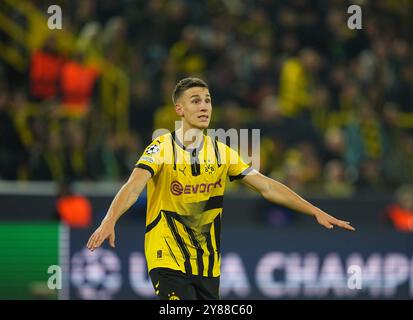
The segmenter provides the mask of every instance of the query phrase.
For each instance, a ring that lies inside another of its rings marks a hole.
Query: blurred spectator
[[[329,115],[331,112],[332,106],[331,95],[326,86],[318,86],[314,91],[310,108],[311,119],[314,127],[320,134],[324,134],[329,126]]]
[[[348,30],[346,23],[346,4],[341,1],[317,1],[311,5],[306,1],[192,1],[174,0],[132,1],[86,0],[61,2],[65,13],[63,37],[56,38],[39,27],[43,22],[30,23],[31,17],[19,16],[19,23],[26,26],[30,41],[26,49],[29,54],[15,61],[15,66],[28,65],[28,72],[23,74],[13,69],[13,63],[0,67],[0,100],[1,128],[0,145],[1,179],[59,180],[65,177],[82,180],[119,180],[130,170],[132,158],[141,152],[142,142],[151,139],[153,130],[161,128],[174,129],[172,120],[176,118],[170,95],[176,81],[185,76],[201,76],[210,84],[214,108],[213,127],[261,129],[261,169],[266,173],[286,181],[306,192],[321,191],[331,195],[342,196],[364,189],[391,190],[401,184],[413,182],[413,94],[413,73],[410,4],[394,1],[364,1],[363,30]],[[118,104],[107,103],[120,96],[129,105],[122,119],[117,117],[121,111]],[[20,50],[21,44],[5,33],[5,46]],[[126,81],[113,90],[113,80]],[[41,3],[30,1],[44,11]]]
[[[12,116],[9,111],[8,105],[10,101],[8,94],[4,91],[0,89],[0,179],[14,180],[19,179],[19,170],[21,170],[22,166],[26,164],[27,158],[27,153],[24,145],[19,135],[16,125]]]
[[[33,146],[33,149],[31,154],[30,169],[31,178],[35,180],[51,180],[58,181],[64,178],[65,174],[67,173],[65,156],[64,153],[65,151],[63,141],[59,133],[60,132],[51,132],[45,139],[44,144],[37,144]]]
[[[323,162],[326,163],[331,160],[340,159],[344,159],[345,154],[346,150],[346,142],[344,132],[340,128],[336,127],[331,127],[325,132],[324,139],[324,143]]]
[[[392,187],[402,184],[411,183],[413,180],[413,134],[409,133],[405,133],[399,138],[401,139],[396,140],[393,146],[393,150],[388,154],[384,162],[384,168],[383,172],[388,181]]]
[[[308,48],[304,48],[299,53],[298,57],[293,57],[286,60],[283,64],[280,77],[280,100],[282,113],[286,116],[295,116],[300,113],[310,105],[311,100],[310,96],[312,91],[312,86],[314,86],[315,76],[321,65],[320,55],[315,50]]]
[[[379,191],[384,191],[386,188],[386,182],[383,177],[381,173],[381,165],[379,161],[375,159],[366,159],[360,163],[358,177],[356,182],[356,186],[361,190]]]
[[[217,127],[222,128],[226,130],[233,128],[237,129],[246,128],[245,113],[241,106],[240,106],[238,102],[232,100],[224,101],[219,110],[216,110],[221,113],[213,116],[215,118],[217,118]]]
[[[64,127],[64,134],[67,144],[65,149],[66,173],[71,179],[82,180],[89,177],[88,172],[87,146],[86,133],[84,127],[81,122],[73,121],[67,121]]]
[[[323,190],[326,195],[333,197],[349,197],[354,193],[354,189],[350,182],[346,178],[344,168],[344,164],[339,160],[332,160],[326,164],[324,171],[324,177]]]
[[[360,110],[358,110],[356,114],[346,126],[345,128],[346,138],[346,154],[345,156],[347,165],[354,167],[359,167],[364,160],[382,160],[388,150],[388,139],[381,118],[371,105],[367,104]]]
[[[321,174],[321,163],[316,153],[313,145],[309,142],[302,142],[294,148],[287,150],[284,163],[271,174],[275,179],[280,180],[293,189],[305,194],[315,193],[319,190],[318,181]]]
[[[59,85],[61,69],[64,61],[64,58],[58,52],[56,46],[56,39],[52,36],[50,36],[45,43],[43,47],[33,52],[30,63],[30,72],[29,76],[30,88],[30,94],[32,98],[37,101],[40,101],[56,97],[59,93]]]
[[[131,84],[131,104],[129,110],[129,119],[130,129],[135,132],[138,132],[141,137],[147,141],[152,140],[152,135],[154,119],[156,108],[162,103],[163,99],[153,94],[152,88],[148,80],[144,77],[141,63],[144,63],[137,57],[139,57],[138,53],[133,60],[137,62],[131,65],[134,67],[135,75]],[[137,78],[140,74],[141,78]],[[174,108],[171,105],[170,108]]]
[[[130,46],[127,40],[127,29],[125,21],[123,17],[114,16],[108,20],[102,34],[102,42],[105,53],[108,60],[116,65],[121,66],[125,64],[128,60],[128,56],[130,55]]]
[[[70,60],[65,63],[62,69],[61,78],[61,87],[62,105],[64,112],[71,116],[79,117],[84,117],[90,110],[96,82],[99,72],[95,67],[85,65],[84,54],[78,51],[75,55],[74,60]]]
[[[180,120],[175,111],[174,106],[171,100],[170,94],[173,90],[175,84],[175,80],[171,78],[165,78],[161,85],[161,94],[163,98],[163,105],[157,107],[154,117],[154,123],[153,128],[154,130],[164,128],[171,132],[176,130],[175,126],[175,122]]]
[[[77,53],[74,60],[66,62],[62,70],[61,84],[62,88],[62,102],[64,111],[70,115],[79,116],[85,116],[86,113],[90,111],[95,85],[99,72],[95,68],[84,65],[84,58],[82,53]]]
[[[102,30],[102,26],[98,22],[94,21],[91,21],[84,25],[79,34],[76,45],[77,50],[83,53],[87,59],[94,62],[99,59],[103,57],[103,46],[101,34]]]
[[[170,54],[173,60],[173,63],[177,65],[179,71],[183,74],[199,74],[204,71],[207,66],[207,61],[205,60],[204,51],[200,44],[200,39],[199,30],[195,25],[190,25],[185,27],[182,31],[182,35],[181,40],[174,44],[171,48]]]
[[[56,203],[56,210],[60,220],[67,225],[74,228],[87,228],[91,225],[92,217],[92,208],[89,200],[84,196],[75,194],[72,190],[70,183],[66,181],[62,181],[59,185],[58,195]]]
[[[399,231],[406,232],[413,232],[413,185],[403,185],[399,188],[398,188],[395,194],[395,202],[386,208],[385,216],[386,220],[390,221],[394,228]]]
[[[74,6],[73,11],[75,12],[74,16],[74,21],[76,25],[77,26],[81,26],[86,24],[93,20],[95,20],[98,18],[97,9],[97,1],[93,0],[83,0],[85,1],[80,1],[77,3],[73,3]]]

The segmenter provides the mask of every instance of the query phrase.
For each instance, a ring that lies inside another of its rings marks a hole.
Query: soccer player
[[[95,250],[108,238],[111,247],[115,247],[115,224],[123,213],[134,204],[146,185],[148,194],[146,222],[145,251],[149,274],[156,293],[160,299],[219,299],[220,264],[221,260],[220,243],[221,220],[224,190],[227,179],[240,181],[259,193],[267,200],[314,217],[318,223],[329,229],[338,226],[348,230],[356,230],[347,222],[339,220],[309,203],[284,185],[263,175],[245,163],[236,152],[225,144],[204,134],[203,130],[209,126],[212,110],[211,96],[207,85],[203,80],[196,78],[185,78],[177,83],[172,98],[176,112],[182,119],[182,126],[174,132],[165,134],[157,138],[147,147],[138,161],[128,180],[116,195],[102,223],[91,236],[87,244],[88,249]]]

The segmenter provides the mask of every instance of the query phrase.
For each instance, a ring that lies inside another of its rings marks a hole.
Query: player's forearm
[[[136,187],[129,183],[125,183],[122,187],[117,194],[113,200],[105,217],[102,222],[107,222],[115,224],[118,220],[136,201],[140,194],[142,190],[136,190]]]
[[[289,208],[295,211],[311,215],[317,214],[321,210],[316,207],[301,197],[296,193],[283,184],[271,179],[268,183],[267,187],[261,193],[263,197],[269,201]]]

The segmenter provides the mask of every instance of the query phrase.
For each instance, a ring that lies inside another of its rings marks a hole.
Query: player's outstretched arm
[[[253,170],[241,180],[245,184],[252,189],[260,193],[266,200],[289,208],[296,211],[310,215],[315,217],[318,223],[329,229],[332,229],[334,225],[341,227],[347,230],[355,231],[355,228],[351,227],[350,222],[340,220],[326,213],[305,200],[286,186],[262,174],[255,170]]]
[[[118,192],[113,200],[107,213],[101,224],[91,236],[87,243],[87,248],[92,251],[100,246],[107,239],[109,239],[109,244],[113,247],[115,247],[115,225],[120,216],[130,208],[136,201],[148,181],[152,177],[149,171],[139,168],[135,168],[127,181]]]

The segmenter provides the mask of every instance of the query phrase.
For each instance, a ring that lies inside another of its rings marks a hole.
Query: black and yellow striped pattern
[[[147,226],[146,233],[155,232],[153,229],[158,230],[157,225],[161,225],[159,222],[163,219],[166,223],[168,230],[163,232],[165,236],[164,240],[169,257],[173,259],[176,269],[192,275],[202,275],[206,277],[214,277],[219,275],[220,261],[221,254],[220,249],[221,214],[217,215],[213,222],[207,225],[207,232],[199,234],[185,224],[182,218],[176,212],[162,211],[153,222],[153,223]]]

